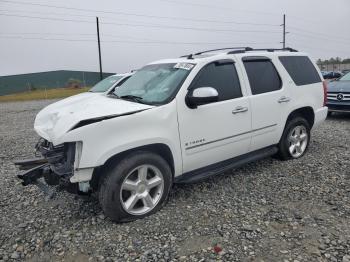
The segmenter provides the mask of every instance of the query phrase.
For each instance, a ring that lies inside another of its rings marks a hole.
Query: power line
[[[43,36],[50,35],[55,35],[72,36],[77,36],[75,35],[84,36],[94,36],[97,34],[89,33],[61,33],[43,32],[19,32],[15,33],[11,32],[12,33],[0,33],[0,35],[20,35],[18,36],[27,35],[45,35]],[[105,34],[104,34],[104,35],[108,36]]]
[[[213,8],[221,10],[230,10],[230,12],[237,12],[242,13],[240,12],[250,13],[269,16],[272,15],[279,16],[280,14],[281,13],[269,12],[255,11],[243,9],[235,8],[224,7],[224,6],[213,5],[198,3],[187,2],[178,0],[159,0],[157,1],[164,2],[175,4],[180,4],[189,6],[193,6],[209,8]],[[317,24],[321,23],[323,21],[319,20],[305,19],[305,17],[289,15],[288,13],[288,17],[293,18],[295,18],[299,20],[302,20],[308,23]]]
[[[277,24],[255,23],[248,22],[228,21],[217,20],[205,19],[185,18],[181,17],[166,16],[152,15],[132,13],[128,12],[114,11],[98,10],[81,8],[62,6],[44,4],[36,3],[30,3],[18,1],[0,0],[0,2],[4,2],[14,4],[18,4],[36,6],[53,8],[69,10],[88,12],[98,13],[115,14],[130,16],[134,16],[150,18],[163,19],[181,21],[208,22],[212,23],[235,24],[243,25],[262,26],[278,26]]]
[[[306,18],[302,16],[298,16],[288,15],[288,17],[295,19],[297,20],[294,20],[298,22],[300,21],[304,21],[305,23],[312,24],[316,24],[318,25],[324,22],[323,20],[317,20]]]
[[[61,41],[78,42],[93,42],[95,43],[96,41],[92,39],[76,39],[58,38],[50,38],[34,37],[30,37],[12,36],[0,36],[0,39],[13,39],[30,40],[39,40],[56,41]]]
[[[6,14],[0,13],[1,16],[16,17],[24,18],[28,18],[44,20],[62,21],[69,22],[78,22],[91,23],[95,23],[92,21],[77,20],[69,19],[58,18],[48,17],[42,17],[34,16],[18,15]]]
[[[279,13],[267,12],[261,12],[241,9],[225,7],[224,6],[212,5],[197,3],[187,2],[179,0],[157,0],[161,2],[166,2],[175,4],[176,3],[191,6],[196,6],[210,8],[220,9],[225,10],[229,9],[231,11],[241,12],[252,13],[263,15],[280,15]],[[310,24],[319,24],[323,22],[320,20],[305,19],[305,17],[299,16],[288,15],[289,18],[293,18],[299,21],[303,21]],[[333,37],[340,38],[337,36],[331,36]]]
[[[278,31],[260,30],[234,30],[230,29],[210,28],[189,27],[179,26],[166,25],[146,24],[134,24],[119,22],[101,22],[101,24],[105,24],[122,26],[137,27],[143,27],[160,28],[171,29],[192,30],[196,31],[215,32],[225,32],[246,33],[279,33]],[[13,15],[0,13],[0,15],[5,16],[15,17],[28,18],[46,20],[61,21],[70,22],[95,23],[91,21],[80,20],[64,19],[60,18],[44,17],[35,16],[17,15]]]
[[[63,16],[67,16],[84,17],[90,18],[92,17],[96,17],[93,15],[89,15],[75,14],[65,13],[47,12],[30,11],[24,10],[14,10],[4,9],[0,9],[0,12],[7,12],[18,13],[33,14],[48,15]]]
[[[121,35],[108,34],[102,33],[101,36],[103,37],[104,41],[101,42],[109,42],[113,40],[106,40],[106,36],[107,37],[122,39],[128,38],[129,39],[137,40],[160,43],[172,44],[176,43],[181,44],[198,44],[196,45],[205,44],[211,45],[220,44],[225,45],[234,44],[231,42],[179,42],[159,40],[152,38],[142,38],[133,36]],[[18,37],[23,38],[23,35],[35,35],[39,35],[39,40],[41,36],[42,38],[47,39],[46,35],[53,36],[66,36],[70,37],[78,35],[81,36],[94,36],[94,38],[92,39],[82,39],[83,41],[88,40],[95,40],[95,38],[96,34],[86,33],[77,33],[79,34],[71,33],[57,33],[47,32],[49,33],[43,32],[18,32],[16,33],[0,33],[0,37],[2,36],[11,38],[14,37]],[[276,44],[276,42],[250,42],[249,44]],[[235,43],[238,44],[248,44],[247,42],[241,42],[239,43]]]
[[[191,30],[198,31],[221,32],[225,32],[246,33],[281,33],[277,31],[261,30],[238,30],[230,29],[210,28],[189,27],[179,26],[165,25],[145,24],[134,24],[124,23],[106,22],[102,22],[102,24],[109,24],[122,26],[143,27],[163,28],[168,29],[170,28],[173,29]]]
[[[345,55],[346,56],[347,55],[349,55],[349,52],[342,51],[331,49],[324,48],[312,46],[309,46],[302,43],[303,44],[297,44],[294,46],[299,46],[306,49],[313,50],[318,50],[323,52],[326,51],[334,53],[336,52],[341,53]],[[345,53],[348,53],[346,55],[345,54]]]
[[[301,37],[314,39],[314,38],[324,40],[330,40],[330,38],[325,36],[310,35],[298,32],[294,32],[293,31],[292,36],[293,34]],[[349,45],[350,43],[350,42],[343,42],[336,39],[331,39],[332,43],[342,44],[345,45]],[[348,41],[350,41],[349,39]]]
[[[339,39],[343,39],[349,41],[350,41],[350,38],[345,38],[340,36],[340,37],[335,35],[331,35],[323,33],[311,31],[299,28],[294,26],[290,26],[290,28],[292,28],[298,31],[303,32],[309,34],[317,35],[327,37],[333,37]]]
[[[5,14],[3,15],[12,16],[28,17],[28,16],[13,14],[14,13],[36,14],[45,15],[64,16],[74,16],[88,18],[94,18],[94,20],[96,16],[92,15],[81,15],[65,13],[61,13],[45,12],[28,11],[16,10],[0,9],[0,12],[12,12],[12,14]],[[110,17],[100,16],[98,17],[100,18],[111,19]],[[125,21],[129,22],[131,21],[123,19],[122,21],[125,22]],[[81,20],[81,22],[86,22],[85,20]],[[47,19],[51,19],[51,17],[47,17],[49,18],[44,18]],[[29,17],[32,18],[36,18],[36,16],[34,17]],[[132,21],[130,22],[135,22],[136,21]],[[79,20],[75,20],[73,21],[77,21]],[[66,20],[64,19],[63,19],[64,21]],[[56,17],[55,20],[57,19]],[[59,19],[61,19],[60,17]],[[69,19],[68,21],[70,21]]]
[[[172,45],[176,44],[185,45],[218,45],[225,44],[242,45],[247,44],[245,45],[252,44],[277,44],[274,42],[242,42],[238,43],[228,42],[222,43],[224,42],[183,42],[161,41],[140,41],[120,40],[101,40],[102,43],[124,43],[145,44],[168,44]],[[79,42],[87,42],[96,43],[96,39],[80,39],[58,38],[54,38],[32,37],[10,36],[0,36],[0,39],[13,39],[34,40],[60,41]]]
[[[57,13],[39,12],[24,12],[27,14],[27,13],[34,14],[56,15],[71,15],[69,14]],[[147,23],[148,24],[143,23],[142,25],[134,25],[137,26],[146,26],[146,25],[150,27],[165,27],[166,25],[153,24]],[[0,9],[0,13],[1,11],[8,12],[23,12],[25,11],[14,11],[10,10]],[[136,22],[134,21],[125,21],[124,18],[121,22],[119,21],[115,23],[123,23],[120,25],[125,25],[125,22]],[[12,14],[5,14],[3,15],[10,16],[15,16],[26,17],[28,16]],[[95,16],[91,15],[79,15],[77,16],[84,17],[91,17],[95,18]],[[111,19],[108,17],[99,16],[99,18],[102,18]],[[29,18],[38,18],[40,17],[34,16],[32,17],[28,17]],[[47,17],[47,19],[51,20],[51,17]],[[131,25],[133,24],[127,24],[127,26]],[[252,32],[258,32],[254,30],[253,30]],[[45,19],[42,17],[39,18],[41,19]],[[82,22],[86,22],[85,19],[84,21],[80,21]],[[55,18],[56,21],[59,18]],[[185,29],[180,27],[179,29]],[[77,21],[79,20],[75,20],[73,21]],[[67,19],[63,20],[66,21],[66,20]],[[68,20],[69,22],[71,21],[69,20]],[[222,29],[217,29],[220,30]]]
[[[66,19],[58,18],[44,17],[32,16],[16,15],[0,14],[0,15],[20,17],[47,20],[61,21],[70,22],[74,22],[93,23],[92,21],[78,20]],[[298,35],[302,37],[312,38],[325,39],[329,39],[330,36],[323,34],[319,35],[310,31],[300,29],[291,25],[290,27],[298,31],[303,31],[308,33],[293,32],[293,34]],[[147,27],[166,28],[170,28],[167,26],[158,25],[152,24],[134,24],[120,23],[106,22],[102,24],[109,24],[121,26]],[[243,33],[260,32],[278,33],[279,32],[269,31],[242,30],[218,29],[221,31],[227,31],[239,33]],[[176,27],[171,28],[180,29],[194,30],[203,31],[213,31],[210,29],[195,28],[189,27]],[[350,43],[341,42],[336,39],[331,40],[337,43],[344,44],[348,44]],[[93,34],[87,34],[77,33],[74,35],[95,35]],[[53,33],[44,33],[51,35]],[[283,36],[284,35],[288,32],[284,32]],[[24,34],[31,34],[29,33],[21,33]],[[107,36],[107,33],[102,35]],[[60,34],[63,35],[69,35],[67,34]],[[32,33],[35,34],[40,34],[38,33]],[[114,35],[108,35],[111,36],[116,36]]]
[[[156,18],[176,20],[184,20],[200,22],[205,22],[224,23],[245,25],[280,26],[275,24],[251,23],[232,21],[209,20],[203,19],[195,19],[189,18],[173,17],[159,16],[138,14],[121,12],[111,11],[95,10],[79,8],[59,6],[35,3],[29,3],[17,1],[0,0],[0,2],[29,5],[42,6],[46,7],[66,9],[71,10],[75,10],[87,12],[101,12],[115,14],[131,15],[136,16],[140,16],[152,18]],[[1,14],[7,16],[27,17],[35,19],[56,20],[62,19],[62,21],[77,22],[81,22],[92,23],[89,21],[77,20],[57,18],[30,17],[22,15]],[[93,15],[88,15],[70,14],[41,12],[37,12],[31,11],[30,13],[58,15],[67,15],[81,17],[96,17]],[[300,31],[312,34],[318,34],[331,37],[335,37],[339,38],[339,36],[333,36],[325,34],[305,30],[294,26],[289,27]],[[187,3],[173,0],[161,0],[167,2],[178,2],[184,4],[197,5],[209,7],[218,7],[211,5]],[[129,26],[146,26],[147,25],[135,25],[122,23],[115,23],[116,25]],[[164,27],[166,26],[152,24],[148,24],[147,26],[151,27]],[[13,10],[0,10],[1,11],[18,12],[22,12],[24,11]],[[191,28],[173,27],[180,29],[189,29],[198,30],[198,28]],[[259,31],[249,30],[245,31],[255,33]],[[209,29],[210,30],[219,31],[223,31],[221,30]],[[111,19],[108,17],[100,17],[102,18]],[[263,32],[273,32],[271,31],[260,31]],[[343,39],[350,41],[350,39],[344,38]],[[235,30],[234,32],[243,32]],[[207,29],[202,31],[208,31]],[[294,15],[290,17],[295,17]],[[228,30],[223,30],[224,32]],[[25,11],[27,13],[29,11]]]
[[[192,3],[183,1],[173,0],[158,0],[161,2],[166,2],[176,4],[180,4],[192,6],[197,6],[202,7],[219,9],[224,10],[228,10],[236,12],[242,12],[258,14],[263,15],[279,15],[281,14],[270,12],[266,12],[246,10],[237,8],[232,8],[221,6],[216,5],[212,5],[196,3]]]
[[[97,10],[53,5],[35,3],[31,3],[18,1],[0,0],[2,2],[13,4],[27,5],[45,7],[77,11],[98,13],[114,14],[162,19],[174,20],[179,21],[179,20],[199,22],[206,22],[228,24],[273,26],[279,26],[274,24],[261,24],[244,22],[201,19],[161,16],[114,11]],[[140,24],[111,21],[107,21],[100,24],[135,27],[148,27],[155,28],[174,29],[189,30],[209,32],[213,33],[220,32],[249,33],[279,33],[278,31],[260,30],[240,30],[216,28],[209,28],[186,26],[150,24],[144,23]],[[333,36],[321,33],[305,30],[297,27],[289,26],[296,30],[295,34],[302,37],[326,39],[330,37],[337,38],[332,42],[344,43],[339,41],[339,39],[343,39],[346,41],[350,41],[350,39],[337,36]],[[70,19],[51,17],[20,15],[0,13],[3,16],[27,18],[45,20],[59,21],[79,23],[95,23],[92,21],[86,20]],[[174,0],[161,0],[164,2],[178,3],[197,6],[201,6],[213,8],[227,9],[226,7],[202,4],[191,3]],[[179,43],[154,41],[136,42],[133,43],[137,43],[168,44],[206,44],[210,45],[220,43],[191,43],[177,42]],[[35,13],[42,14],[55,15],[60,16],[65,15],[85,17],[95,17],[92,15],[70,14],[47,12],[37,12]],[[63,41],[87,41],[84,39],[60,39]],[[246,10],[245,12],[265,14],[276,14],[274,13],[248,11]],[[21,12],[23,11],[9,10],[3,10],[2,11],[17,12]],[[284,31],[284,38],[283,42],[285,43],[285,34],[288,33]],[[87,34],[75,34],[78,35],[89,35]],[[54,39],[44,39],[47,40],[56,40]],[[124,41],[115,41],[121,43]],[[109,17],[105,17],[106,19],[110,19]]]

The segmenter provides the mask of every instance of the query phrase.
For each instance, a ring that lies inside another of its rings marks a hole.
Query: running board
[[[272,146],[265,148],[239,156],[220,162],[198,169],[188,172],[175,178],[175,183],[191,183],[198,182],[207,178],[211,176],[219,174],[231,169],[237,168],[242,166],[248,163],[263,159],[275,154],[278,152],[278,148],[275,146]]]

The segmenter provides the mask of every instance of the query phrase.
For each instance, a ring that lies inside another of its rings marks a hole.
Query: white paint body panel
[[[204,65],[211,61],[206,61],[203,65],[196,68],[192,73],[193,78],[189,78],[186,87],[181,89],[177,96],[179,125],[183,162],[183,173],[184,173],[222,161],[248,152],[250,143],[251,136],[249,133],[251,130],[251,117],[249,101],[247,95],[239,98],[203,105],[195,109],[189,109],[185,103],[185,98],[187,94],[187,89],[194,77]],[[244,81],[241,78],[241,68],[236,68],[240,81],[242,94],[246,95],[246,89]],[[232,111],[239,106],[246,107],[249,111],[233,115]],[[203,139],[202,145],[199,147],[191,143]],[[234,56],[229,57],[235,62]]]
[[[70,133],[69,131],[77,124],[81,121],[111,115],[120,115],[150,108],[153,106],[144,105],[117,99],[111,98],[104,96],[92,96],[81,100],[65,101],[58,105],[55,103],[41,110],[36,117],[34,127],[37,133],[41,136],[50,141],[55,145],[67,142],[64,137]]]
[[[286,120],[290,112],[290,103],[279,103],[278,101],[282,96],[290,98],[290,85],[285,80],[285,75],[280,66],[276,66],[279,64],[278,57],[270,57],[275,67],[281,78],[282,84],[281,89],[276,91],[254,95],[253,96],[249,87],[248,92],[248,96],[251,108],[252,128],[251,144],[249,150],[249,152],[263,148],[278,143],[283,131],[285,123],[283,120]],[[238,66],[242,67],[242,76],[247,86],[249,86],[249,80],[245,70],[244,70],[244,65],[241,59],[238,59],[237,67]]]
[[[221,54],[190,60],[183,58],[158,61],[153,63],[194,63],[195,65],[175,97],[170,103],[159,106],[151,106],[103,96],[98,96],[91,97],[84,95],[63,100],[51,105],[40,111],[36,118],[34,126],[37,133],[55,145],[67,142],[82,141],[82,151],[78,153],[80,157],[76,167],[76,174],[71,178],[71,182],[80,182],[90,180],[93,168],[103,165],[108,159],[117,154],[135,148],[152,144],[165,144],[170,150],[174,160],[175,176],[253,151],[278,143],[282,134],[288,116],[293,110],[307,106],[312,108],[315,113],[315,122],[314,127],[319,125],[325,118],[327,114],[327,108],[323,106],[323,90],[322,83],[305,86],[296,86],[278,59],[278,55],[306,55],[302,53],[278,52],[250,52],[232,55]],[[243,97],[235,99],[200,106],[196,109],[189,109],[185,103],[188,88],[194,78],[203,66],[209,63],[221,59],[234,59],[241,86]],[[274,92],[252,96],[247,76],[241,58],[248,55],[255,56],[267,56],[272,60],[281,77],[283,84],[282,89]],[[80,121],[111,115],[116,117],[90,124],[72,130]],[[248,109],[245,113],[231,114],[238,105]],[[290,97],[290,103],[278,103],[278,99],[283,96]]]

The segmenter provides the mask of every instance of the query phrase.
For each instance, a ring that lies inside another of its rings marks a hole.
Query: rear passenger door
[[[183,162],[183,171],[184,173],[229,159],[239,155],[247,153],[250,143],[251,117],[251,112],[248,99],[244,94],[243,90],[244,82],[239,79],[237,71],[234,61],[226,59],[212,62],[204,66],[198,73],[188,88],[187,95],[190,95],[193,90],[200,87],[211,87],[217,89],[219,96],[217,102],[201,105],[194,109],[189,108],[185,102],[185,97],[177,96],[177,106]]]
[[[291,98],[287,88],[283,82],[280,74],[275,67],[276,61],[271,60],[271,58],[260,56],[249,56],[241,58],[246,74],[246,80],[249,84],[251,93],[249,97],[252,113],[252,136],[251,145],[249,151],[253,151],[259,149],[278,143],[280,138],[281,131],[284,127],[284,123],[289,110]]]

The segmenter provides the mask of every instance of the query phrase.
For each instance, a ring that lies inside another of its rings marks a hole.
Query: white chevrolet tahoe
[[[283,160],[301,158],[308,148],[311,130],[317,127],[327,117],[326,96],[326,86],[319,71],[308,55],[289,48],[281,50],[273,49],[229,48],[202,52],[175,59],[156,61],[145,66],[134,74],[109,96],[99,96],[79,103],[65,104],[59,107],[52,104],[42,110],[36,117],[34,126],[37,134],[41,137],[36,147],[42,158],[17,161],[17,165],[24,171],[18,175],[24,185],[42,182],[40,178],[44,177],[47,184],[64,186],[79,193],[97,192],[101,206],[106,215],[116,221],[130,221],[147,216],[157,211],[164,205],[173,183],[193,182],[255,160],[274,155]]]

